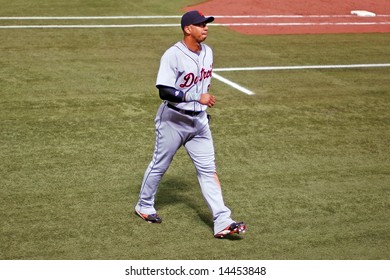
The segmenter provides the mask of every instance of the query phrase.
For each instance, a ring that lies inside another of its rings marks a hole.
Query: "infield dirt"
[[[307,34],[330,33],[383,33],[390,32],[390,1],[382,0],[347,0],[343,1],[335,0],[320,0],[312,1],[290,0],[276,0],[272,1],[264,0],[223,0],[211,0],[195,6],[188,7],[184,10],[190,10],[195,9],[203,11],[205,14],[219,16],[247,16],[243,18],[217,17],[215,22],[221,24],[229,24],[229,28],[244,34]],[[377,14],[373,17],[365,17],[353,15],[350,13],[356,10],[368,11]]]

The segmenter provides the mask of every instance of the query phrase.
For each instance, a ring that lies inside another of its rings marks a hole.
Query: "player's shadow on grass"
[[[199,217],[201,221],[205,224],[213,231],[214,224],[213,223],[212,218],[206,203],[201,193],[200,187],[197,183],[196,179],[190,182],[186,182],[182,177],[178,178],[166,176],[160,184],[156,198],[156,205],[159,209],[163,209],[165,205],[166,206],[181,203],[186,205],[195,211]],[[222,239],[229,240],[242,240],[242,237],[237,235],[231,235]]]
[[[166,176],[160,184],[156,198],[156,207],[161,209],[165,206],[180,203],[185,204],[196,212],[200,219],[200,220],[213,229],[213,225],[212,218],[206,203],[202,196],[200,188],[196,180],[192,182],[187,182],[181,178],[179,179],[172,177]]]
[[[180,178],[170,177],[166,175],[159,185],[158,191],[156,197],[156,207],[158,211],[164,209],[165,205],[166,206],[177,204],[184,204],[194,210],[197,214],[200,220],[209,227],[212,233],[214,225],[212,219],[212,217],[205,201],[201,193],[200,187],[197,183],[196,179],[193,181],[185,181],[181,176]],[[237,241],[243,240],[241,236],[235,235],[229,235],[222,239],[226,240]]]

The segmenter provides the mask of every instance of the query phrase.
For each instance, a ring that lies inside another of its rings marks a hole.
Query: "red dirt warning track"
[[[390,32],[390,0],[384,0],[283,0],[211,0],[201,4],[185,8],[186,11],[197,9],[208,15],[212,15],[216,17],[215,24],[224,25],[238,32],[246,34],[307,34],[330,33],[385,33]],[[362,10],[371,12],[376,14],[376,16],[363,17],[350,14],[355,10]]]

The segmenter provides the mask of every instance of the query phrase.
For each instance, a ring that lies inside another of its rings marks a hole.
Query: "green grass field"
[[[180,28],[166,28],[96,29],[0,29],[0,259],[175,259],[276,259],[389,259],[390,131],[390,68],[224,72],[219,74],[255,92],[255,96],[248,96],[214,79],[211,90],[218,98],[217,107],[210,109],[218,169],[226,203],[232,210],[235,219],[245,221],[248,226],[247,234],[238,240],[220,240],[213,238],[211,217],[199,189],[194,167],[184,150],[180,150],[160,186],[156,206],[164,221],[161,225],[147,224],[133,214],[143,174],[152,156],[154,144],[154,116],[161,101],[154,86],[159,60],[166,48],[181,39]],[[298,36],[245,36],[221,27],[211,27],[207,42],[214,50],[215,68],[228,67],[390,63],[390,36],[386,34],[302,35]],[[1,16],[181,15],[183,7],[197,1],[174,0],[163,4],[159,1],[52,1],[0,0]],[[3,20],[0,25],[37,23]]]

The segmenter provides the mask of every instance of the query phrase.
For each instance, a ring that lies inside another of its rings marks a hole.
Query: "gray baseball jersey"
[[[162,85],[169,86],[190,94],[198,94],[207,93],[210,87],[213,64],[213,53],[211,48],[202,43],[202,51],[198,54],[193,52],[187,48],[183,42],[178,42],[166,51],[162,57],[160,63],[160,67],[157,78],[156,85]],[[207,105],[202,105],[194,100],[193,102],[173,103],[172,104],[181,109],[196,111],[203,111],[207,109]]]

